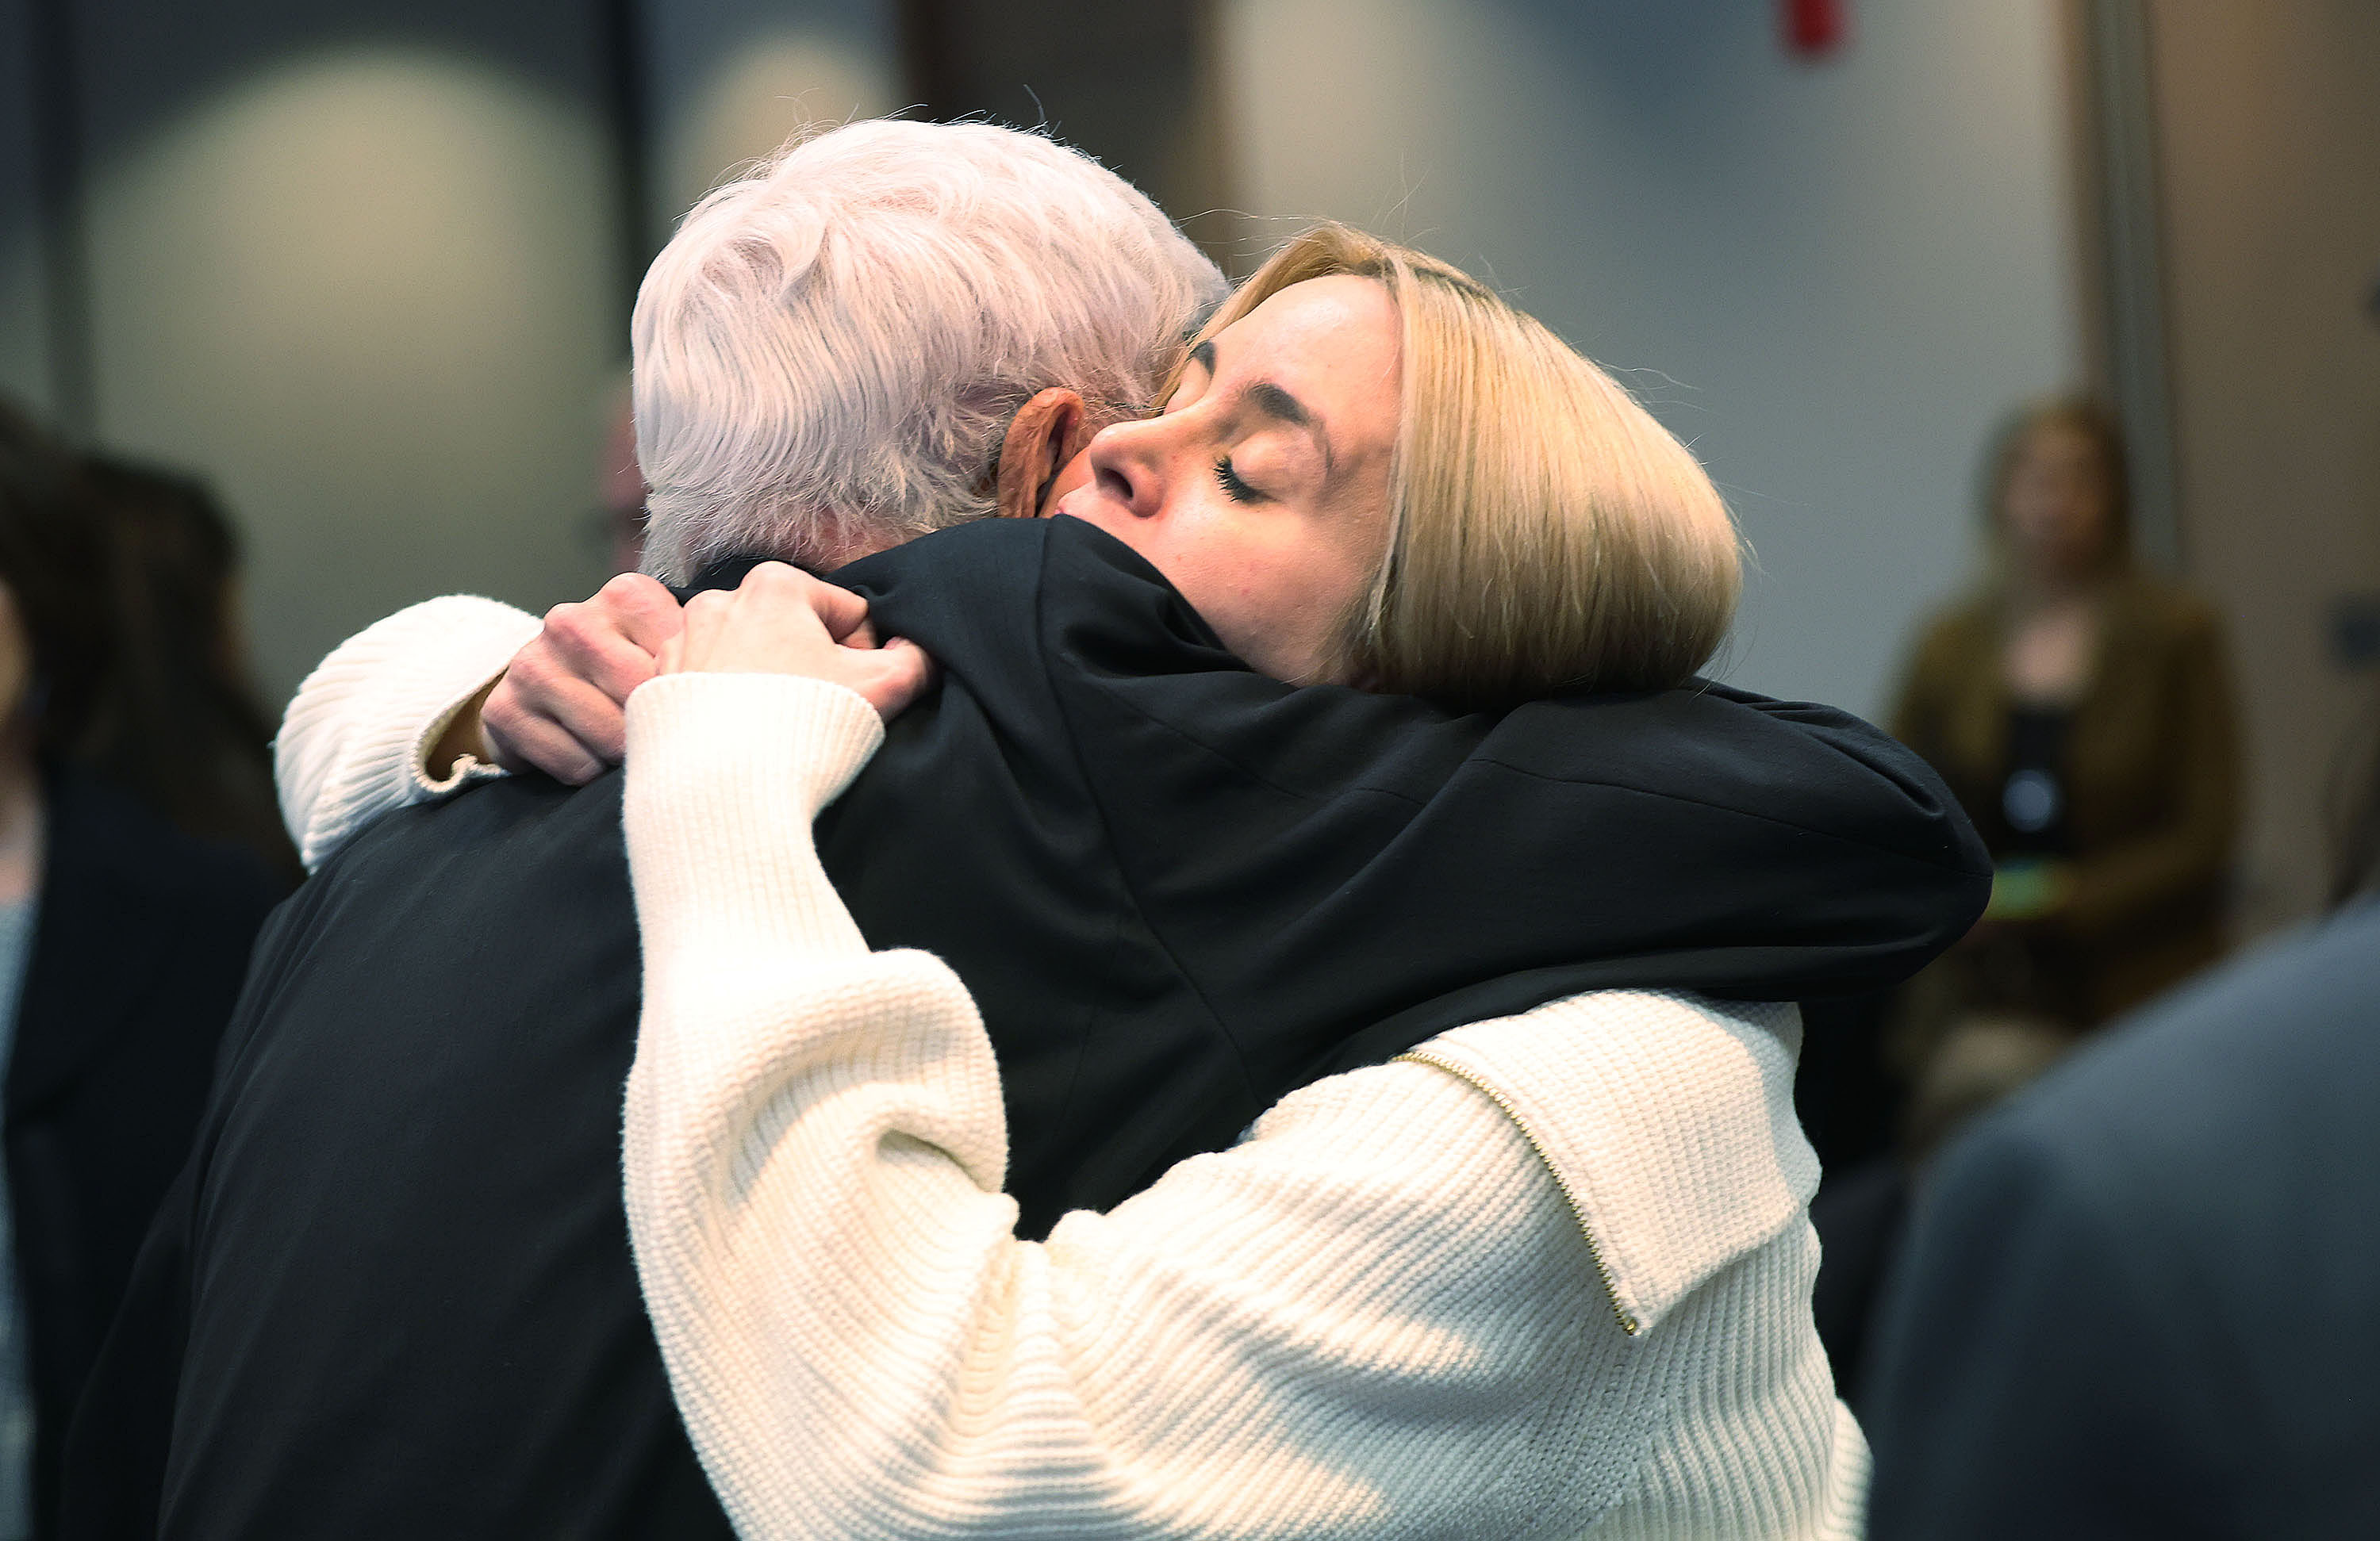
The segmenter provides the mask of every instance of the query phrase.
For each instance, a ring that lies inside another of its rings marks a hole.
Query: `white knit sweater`
[[[307,677],[289,704],[274,746],[276,781],[285,826],[308,870],[316,868],[381,814],[432,797],[498,770],[468,758],[441,780],[429,777],[423,761],[456,714],[540,629],[538,619],[493,600],[456,594],[423,601],[377,623],[336,649]]]
[[[1014,1239],[996,1065],[964,985],[935,958],[868,952],[817,865],[808,823],[865,761],[881,734],[867,704],[837,687],[772,675],[686,675],[654,682],[633,699],[627,827],[647,965],[646,1013],[626,1111],[628,1213],[649,1306],[693,1441],[741,1533],[756,1536],[1778,1536],[1857,1534],[1865,1447],[1834,1392],[1808,1311],[1817,1248],[1805,1214],[1817,1167],[1791,1111],[1794,1013],[1648,994],[1593,994],[1440,1036],[1401,1062],[1331,1078],[1282,1099],[1233,1150],[1186,1161],[1113,1212],[1070,1214],[1042,1244]],[[314,734],[468,697],[492,667],[443,660],[444,680],[394,654],[339,681],[351,698],[285,729],[284,768],[338,758]],[[343,781],[393,803],[419,772],[352,761]],[[420,717],[375,741],[415,746],[434,735]]]

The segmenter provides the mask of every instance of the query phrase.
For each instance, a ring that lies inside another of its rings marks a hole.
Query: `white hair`
[[[1119,417],[1147,406],[1173,353],[1224,289],[1222,276],[1145,196],[1087,157],[1038,135],[987,125],[873,120],[792,141],[747,177],[713,191],[690,212],[642,282],[632,324],[637,452],[650,491],[646,571],[678,583],[722,554],[801,555],[906,539],[991,512],[993,465],[1009,419],[1036,391],[1059,385],[1081,392],[1097,416]]]

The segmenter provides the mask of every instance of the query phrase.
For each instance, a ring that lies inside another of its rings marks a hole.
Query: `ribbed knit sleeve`
[[[625,1190],[639,1274],[681,1413],[716,1488],[745,1537],[1206,1537],[1574,1536],[1604,1518],[1633,1535],[1835,1535],[1855,1523],[1857,1472],[1837,1468],[1841,1430],[1809,1322],[1807,1222],[1764,1244],[1633,1337],[1599,1276],[1587,1228],[1512,1110],[1438,1067],[1401,1062],[1328,1078],[1281,1101],[1232,1151],[1192,1159],[1113,1211],[1068,1215],[1045,1244],[1019,1242],[1001,1183],[1006,1137],[996,1063],[965,987],[940,960],[913,952],[869,953],[817,865],[808,824],[874,751],[875,713],[840,687],[775,675],[664,676],[630,699],[626,830],[646,954],[645,1012],[626,1101]],[[1739,1421],[1675,1465],[1669,1407],[1701,1396]]]
[[[502,772],[468,756],[444,781],[431,781],[422,762],[458,710],[502,672],[516,651],[539,633],[539,619],[493,600],[459,595],[436,598],[398,612],[340,645],[309,675],[291,700],[275,743],[275,774],[285,823],[309,871],[318,867],[381,814],[441,794],[471,778]]]

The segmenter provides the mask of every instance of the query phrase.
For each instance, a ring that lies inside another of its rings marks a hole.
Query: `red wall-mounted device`
[[[1803,58],[1816,59],[1833,53],[1845,42],[1848,31],[1848,0],[1782,0],[1783,38],[1790,51]]]

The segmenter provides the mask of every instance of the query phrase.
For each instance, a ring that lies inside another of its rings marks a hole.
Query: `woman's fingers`
[[[865,683],[852,685],[888,722],[921,697],[932,686],[939,670],[926,650],[905,638],[894,637],[880,648],[844,648],[856,670],[865,672]]]
[[[683,628],[682,612],[674,597],[657,581],[638,574],[616,576],[586,602],[559,605],[548,613],[541,634],[530,643],[559,673],[577,676],[621,703],[654,672],[654,654]]]
[[[922,649],[902,638],[878,649],[866,630],[867,603],[856,596],[778,563],[756,567],[737,590],[699,594],[685,607],[683,635],[663,647],[660,667],[663,673],[700,671],[786,673],[824,680],[855,690],[889,720],[917,698],[932,681],[933,664]]]
[[[618,706],[589,686],[571,681],[574,689],[584,694],[557,712],[551,705],[535,710],[522,706],[520,696],[504,697],[501,685],[482,711],[483,729],[501,763],[516,771],[538,770],[568,785],[583,785],[623,757],[621,744],[601,739],[593,746],[582,740],[569,722],[592,721],[600,735],[606,722],[621,722]]]
[[[700,593],[682,608],[660,583],[635,574],[613,578],[588,601],[554,607],[539,636],[519,652],[480,708],[480,727],[498,761],[516,770],[539,770],[568,784],[583,784],[625,757],[625,703],[634,689],[657,673],[690,671],[785,673],[827,680],[857,691],[888,720],[918,698],[932,678],[932,662],[912,643],[875,648],[864,599],[779,563],[755,567],[737,590]]]
[[[757,567],[735,592],[712,591],[696,597],[686,607],[685,640],[677,662],[683,671],[818,673],[822,654],[836,647],[823,619],[824,595],[844,593],[778,563]]]
[[[835,642],[847,642],[867,626],[868,609],[866,600],[854,592],[828,583],[784,563],[759,564],[747,574],[737,594],[749,593],[767,602],[804,602]]]

